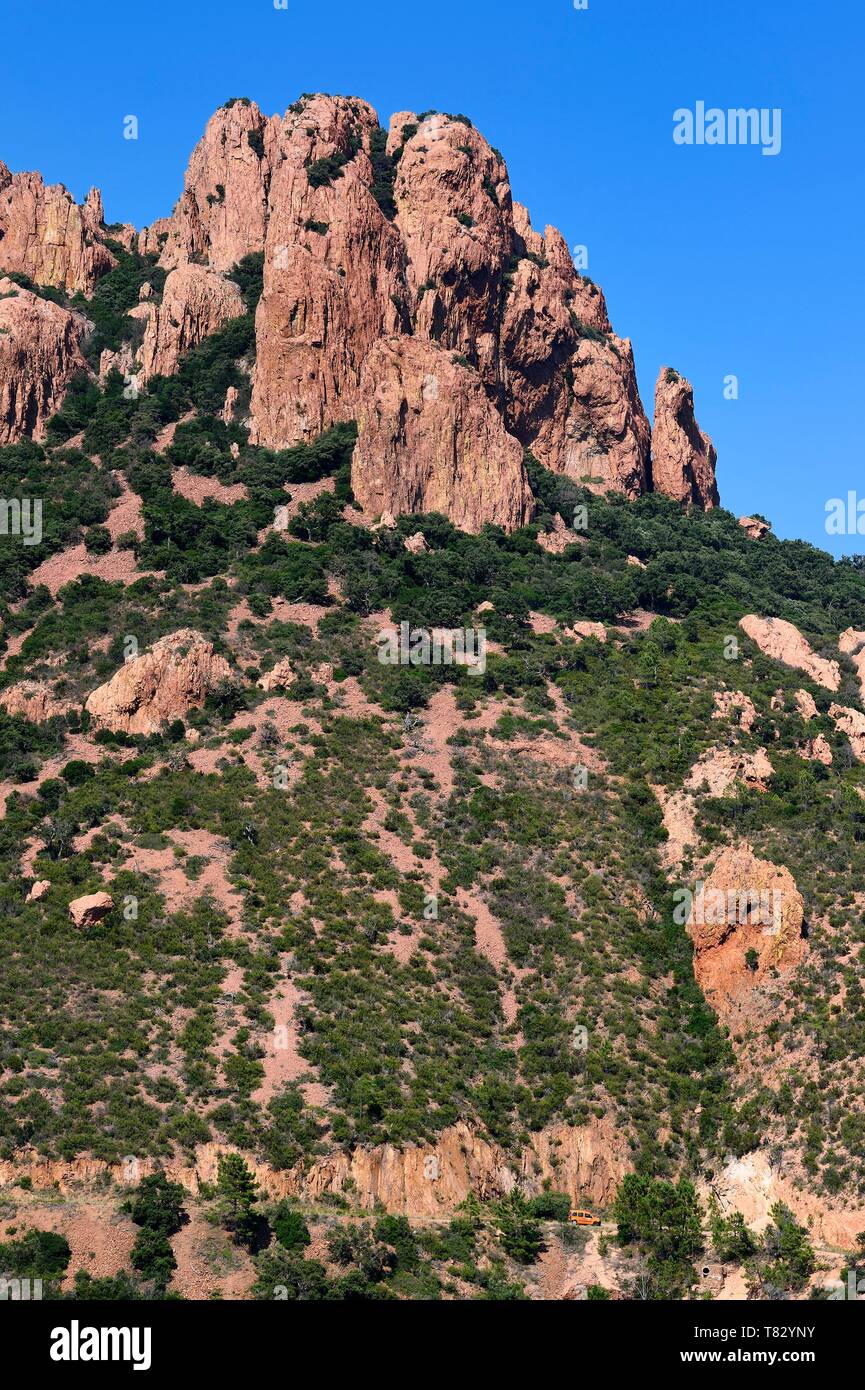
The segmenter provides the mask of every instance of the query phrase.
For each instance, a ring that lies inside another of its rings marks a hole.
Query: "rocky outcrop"
[[[526,209],[515,203],[515,251],[506,286],[501,332],[503,377],[506,388],[505,414],[509,428],[543,465],[601,491],[614,490],[635,498],[648,489],[650,431],[638,390],[631,343],[613,334],[602,291],[577,273],[562,237],[550,226],[542,237],[532,229]]]
[[[62,714],[68,706],[56,699],[50,687],[43,682],[31,681],[22,681],[6,688],[0,695],[0,705],[9,715],[23,718],[34,723],[41,724],[53,717]]]
[[[74,925],[79,928],[85,928],[95,925],[110,913],[114,906],[113,900],[107,892],[101,891],[94,894],[86,895],[74,900],[69,903],[69,914]]]
[[[579,1127],[560,1125],[533,1135],[521,1154],[512,1157],[463,1122],[441,1132],[434,1144],[402,1147],[386,1144],[370,1149],[342,1150],[291,1169],[275,1170],[249,1154],[243,1155],[262,1192],[270,1198],[298,1197],[314,1201],[329,1193],[351,1195],[361,1208],[371,1210],[380,1204],[387,1211],[417,1220],[452,1213],[470,1194],[487,1201],[520,1187],[528,1194],[540,1193],[546,1185],[569,1194],[575,1202],[609,1205],[622,1178],[632,1166],[626,1136],[607,1118]],[[113,1166],[94,1158],[50,1161],[23,1154],[14,1162],[0,1159],[0,1186],[27,1177],[35,1189],[56,1187],[61,1191],[80,1183],[104,1183],[107,1175],[120,1186],[135,1185],[145,1176],[160,1170],[190,1193],[198,1192],[201,1184],[216,1182],[220,1154],[236,1151],[225,1145],[199,1145],[192,1164],[169,1159],[163,1166],[148,1158]]]
[[[752,700],[741,691],[719,691],[714,694],[715,710],[711,718],[719,720],[723,719],[730,721],[735,717],[739,727],[746,732],[750,732],[756,720],[757,712]]]
[[[32,884],[26,896],[25,902],[41,901],[49,892],[52,885],[50,880],[36,880]]]
[[[231,319],[245,313],[245,305],[238,285],[217,272],[198,265],[184,265],[170,272],[166,279],[161,304],[150,307],[141,351],[142,377],[144,381],[157,374],[169,376],[176,372],[182,355],[199,344]]]
[[[296,679],[290,660],[286,658],[277,663],[271,670],[263,674],[257,681],[257,686],[266,692],[287,689]]]
[[[851,708],[847,708],[834,703],[829,707],[829,716],[834,720],[837,730],[846,736],[854,756],[859,762],[865,762],[865,714]]]
[[[817,656],[803,636],[793,624],[778,618],[764,618],[754,615],[747,615],[740,620],[740,626],[763,653],[771,659],[803,672],[817,683],[832,691],[838,691],[841,675],[838,662]]]
[[[502,157],[471,124],[437,112],[420,119],[412,112],[401,112],[391,118],[388,151],[399,154],[395,184],[396,224],[405,252],[409,303],[415,334],[435,341],[470,360],[491,389],[500,386],[499,318],[504,275],[513,251],[514,230],[508,174]]]
[[[252,400],[252,442],[280,447],[313,437],[337,422],[356,418],[361,404],[360,375],[369,350],[384,335],[409,330],[405,304],[404,252],[397,230],[387,218],[372,193],[373,171],[367,148],[379,125],[374,111],[366,103],[352,99],[317,96],[304,103],[302,111],[288,112],[279,135],[278,158],[270,189],[270,213],[265,251],[264,288],[256,316],[256,369]]]
[[[72,292],[90,293],[99,277],[115,264],[115,258],[104,244],[102,202],[97,190],[92,190],[84,206],[80,208],[63,185],[46,185],[38,173],[25,172],[13,175],[0,161],[0,271],[24,273],[36,284],[47,284]]]
[[[769,971],[789,973],[803,960],[808,948],[802,933],[804,901],[789,870],[757,857],[749,844],[744,843],[722,850],[709,876],[695,894],[693,909],[687,925],[695,947],[694,975],[713,1007],[728,1024],[736,1020],[744,999],[760,986]]]
[[[17,285],[5,276],[0,281],[0,446],[25,436],[42,439],[46,420],[59,409],[71,377],[88,369],[80,348],[88,326],[83,318]]]
[[[833,764],[833,756],[830,745],[824,736],[821,734],[805,742],[798,751],[805,760],[819,763],[825,766]]]
[[[95,690],[88,696],[85,706],[95,724],[120,732],[135,734],[151,734],[159,731],[163,723],[183,718],[191,709],[202,706],[208,695],[226,681],[233,679],[229,663],[214,651],[213,645],[192,629],[183,629],[161,639],[147,652],[127,662],[108,683]]]
[[[704,510],[718,505],[719,497],[715,476],[717,454],[710,438],[700,430],[695,418],[693,389],[690,383],[669,368],[662,368],[656,386],[654,423],[652,433],[652,475],[654,489],[680,502],[694,505]]]
[[[158,253],[162,266],[171,269],[201,257],[217,270],[226,271],[248,254],[263,250],[268,216],[268,192],[280,123],[279,118],[266,119],[253,101],[237,100],[220,108],[209,120],[202,139],[194,149],[185,175],[183,192],[171,218],[160,220],[142,233],[141,250]]]
[[[505,431],[502,419],[489,400],[477,373],[456,361],[450,352],[422,339],[391,336],[380,341],[366,358],[362,376],[357,441],[352,464],[352,487],[357,499],[368,515],[442,512],[465,531],[476,532],[487,522],[511,529],[528,521],[534,508],[519,443]]]
[[[769,524],[760,518],[749,516],[744,516],[739,518],[739,524],[750,538],[754,540],[761,540],[771,533],[771,528]]]
[[[430,548],[422,532],[418,531],[405,538],[403,542],[403,546],[405,550],[414,555],[421,555],[429,552]]]
[[[554,554],[563,554],[569,545],[580,543],[580,536],[568,527],[561,515],[556,513],[551,531],[539,531],[537,537],[537,543],[546,552]]]
[[[839,635],[838,646],[840,651],[850,657],[854,665],[863,699],[865,699],[865,632],[849,627]]]
[[[766,783],[773,776],[773,767],[764,749],[760,748],[753,752],[746,751],[736,748],[719,748],[707,750],[691,769],[685,782],[685,788],[691,791],[700,791],[711,797],[722,797],[739,785],[751,786],[764,791]]]

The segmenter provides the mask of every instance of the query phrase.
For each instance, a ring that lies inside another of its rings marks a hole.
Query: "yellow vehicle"
[[[570,1210],[568,1217],[568,1222],[580,1226],[592,1226],[601,1224],[601,1219],[588,1211],[580,1209]]]

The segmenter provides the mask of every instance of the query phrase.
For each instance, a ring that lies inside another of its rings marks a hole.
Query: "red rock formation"
[[[771,528],[769,524],[759,518],[750,516],[744,516],[739,518],[739,524],[745,531],[749,538],[756,540],[762,540],[771,532]]]
[[[41,682],[31,681],[22,681],[6,688],[0,695],[0,705],[9,715],[21,717],[35,723],[42,723],[55,716],[63,713],[67,706],[55,698],[50,687]]]
[[[366,149],[379,123],[371,107],[358,100],[318,96],[305,102],[301,111],[288,112],[280,132],[277,161],[270,189],[270,214],[265,252],[264,289],[256,316],[257,359],[252,402],[252,441],[282,447],[314,436],[335,423],[355,418],[358,411],[361,367],[370,349],[380,337],[407,329],[402,248],[397,230],[386,218],[371,192],[372,166]],[[335,176],[327,182],[322,160],[338,164]]]
[[[102,891],[90,895],[86,895],[74,900],[69,903],[69,914],[75,926],[79,928],[89,927],[96,924],[111,912],[114,906],[113,900],[107,892]]]
[[[742,1006],[771,969],[786,974],[796,967],[806,954],[807,944],[801,934],[804,912],[803,899],[789,870],[758,858],[747,843],[723,849],[695,901],[688,928],[695,946],[694,965],[695,977],[714,1008],[725,1022],[734,1023]]]
[[[865,631],[857,630],[851,626],[840,634],[838,642],[839,650],[850,657],[856,669],[857,677],[863,698],[865,698]]]
[[[254,102],[237,101],[221,108],[209,119],[203,137],[193,151],[184,180],[184,190],[171,218],[160,220],[142,233],[141,250],[159,253],[162,266],[172,268],[202,256],[216,270],[227,270],[249,253],[263,250],[268,212],[268,192],[280,122],[278,118],[266,119]]]
[[[651,487],[649,427],[638,391],[631,344],[613,334],[602,292],[576,271],[565,241],[553,227],[536,233],[524,208],[513,202],[504,159],[464,117],[406,112],[393,116],[387,142],[393,176],[392,198],[382,171],[380,142],[385,138],[373,108],[356,98],[304,96],[281,117],[264,117],[254,102],[236,100],[214,113],[190,159],[181,196],[171,217],[158,220],[140,234],[138,246],[171,271],[161,306],[146,292],[134,316],[147,318],[141,378],[176,370],[179,355],[222,324],[240,299],[216,277],[249,253],[264,250],[264,288],[256,315],[256,362],[250,411],[251,442],[286,447],[369,410],[360,385],[367,358],[382,339],[403,336],[427,341],[471,366],[508,436],[531,450],[542,464],[600,491],[611,489],[635,498]],[[87,291],[108,265],[101,199],[95,190],[79,210],[62,188],[45,189],[36,175],[13,176],[0,165],[0,232],[6,219],[16,269]],[[665,441],[663,412],[658,432],[658,484],[687,500],[715,501],[712,447],[686,418]],[[464,480],[473,497],[449,497],[450,516],[471,515],[474,523],[527,514],[521,499],[492,500],[487,480]],[[439,469],[441,460],[424,459],[426,429],[413,430],[417,462],[389,443],[391,474],[405,467],[410,478]],[[133,361],[122,353],[105,353],[101,371],[115,367],[132,377]],[[116,233],[128,245],[131,228]]]
[[[90,293],[97,279],[115,264],[115,258],[102,242],[102,202],[97,190],[92,190],[83,208],[78,206],[63,185],[45,185],[40,174],[24,172],[15,175],[0,161],[0,270],[24,273],[37,284],[48,284],[74,292]]]
[[[182,354],[199,345],[204,338],[215,332],[227,321],[244,313],[245,308],[239,286],[215,271],[189,263],[171,271],[166,279],[161,304],[150,307],[141,351],[142,377],[144,381],[157,374],[169,376],[176,372]]]
[[[766,656],[805,673],[817,683],[832,691],[838,691],[841,678],[839,665],[836,661],[820,657],[815,654],[807,641],[793,624],[778,618],[762,618],[756,615],[747,615],[740,620],[740,626]]]
[[[365,359],[358,415],[359,435],[352,464],[352,486],[359,503],[370,516],[383,513],[444,512],[459,528],[476,533],[487,521],[512,529],[528,521],[533,506],[519,443],[506,432],[500,415],[489,401],[477,373],[457,362],[449,351],[418,338],[392,337],[381,340]]]
[[[43,438],[45,421],[59,408],[69,382],[77,372],[87,370],[80,346],[86,330],[86,320],[18,286],[6,277],[0,279],[0,446],[25,436]]]
[[[668,368],[662,368],[656,386],[654,424],[652,434],[652,473],[654,489],[680,502],[692,504],[704,509],[718,505],[719,499],[715,476],[717,454],[709,437],[700,430],[695,419],[693,389],[690,383]]]
[[[401,113],[392,118],[387,149],[392,153],[400,151],[394,190],[397,209],[396,224],[405,249],[410,311],[416,334],[433,339],[469,359],[493,389],[500,380],[499,333],[503,277],[513,250],[513,223],[510,186],[504,160],[471,125],[437,112],[420,121],[411,113]]]
[[[508,426],[545,466],[602,491],[610,489],[634,497],[647,490],[650,430],[639,394],[630,342],[613,335],[602,291],[577,273],[560,233],[548,226],[543,238],[532,229],[526,209],[514,204],[516,263],[505,291],[501,336]]]
[[[472,1193],[484,1202],[510,1192],[518,1185],[533,1194],[549,1186],[566,1191],[573,1199],[604,1206],[611,1204],[621,1179],[632,1165],[625,1136],[608,1116],[579,1127],[560,1124],[532,1135],[522,1152],[510,1155],[462,1122],[440,1132],[434,1145],[356,1147],[349,1152],[341,1150],[290,1169],[275,1170],[252,1154],[243,1155],[263,1194],[278,1200],[290,1195],[317,1202],[326,1193],[353,1192],[361,1208],[373,1209],[378,1205],[416,1220],[451,1213]],[[216,1182],[220,1155],[237,1150],[211,1143],[198,1146],[190,1164],[171,1157],[164,1164],[148,1158],[141,1159],[132,1172],[127,1164],[110,1165],[102,1159],[44,1160],[32,1151],[21,1152],[14,1161],[0,1159],[0,1184],[7,1185],[27,1176],[35,1189],[56,1187],[60,1192],[80,1183],[103,1183],[108,1175],[122,1187],[160,1170],[190,1193],[198,1192],[201,1184]]]
[[[52,885],[50,880],[37,880],[32,883],[25,900],[27,902],[39,901],[45,897],[50,890]]]
[[[125,664],[108,683],[91,692],[84,705],[95,723],[119,732],[147,734],[157,732],[163,723],[184,717],[190,709],[200,707],[208,695],[233,676],[228,662],[214,652],[213,645],[192,629],[183,629],[162,638],[147,652]]]
[[[847,737],[853,754],[858,761],[865,762],[865,713],[833,703],[830,707],[829,714],[835,723],[836,729]]]

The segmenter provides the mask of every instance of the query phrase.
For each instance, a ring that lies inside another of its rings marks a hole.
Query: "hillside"
[[[697,425],[689,382],[663,369],[649,428],[628,340],[613,333],[601,290],[578,272],[558,232],[537,233],[511,194],[505,162],[463,115],[398,112],[387,131],[358,99],[307,96],[271,119],[244,97],[210,119],[173,214],[146,229],[106,225],[97,191],[79,209],[64,188],[0,168],[0,495],[6,502],[0,613],[0,1242],[34,1229],[62,1232],[72,1249],[47,1272],[118,1279],[111,1296],[272,1296],[513,1298],[630,1297],[642,1277],[655,1297],[684,1297],[708,1260],[714,1296],[805,1296],[847,1265],[865,1228],[865,1031],[862,1024],[865,835],[865,570],[721,508],[713,444]],[[643,1220],[652,1201],[676,1213],[666,1250]],[[605,1224],[587,1232],[566,1225],[569,1204],[593,1209]],[[226,1153],[241,1153],[258,1194],[219,1167]],[[46,1254],[34,1236],[10,1261],[41,1272]],[[120,1212],[132,1192],[172,1216]],[[133,1259],[136,1225],[162,1241]]]

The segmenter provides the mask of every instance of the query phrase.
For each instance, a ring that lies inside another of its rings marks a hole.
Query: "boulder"
[[[111,912],[114,906],[112,897],[106,892],[101,891],[96,893],[83,896],[70,902],[69,907],[69,913],[74,925],[79,928],[85,928],[96,924]]]

